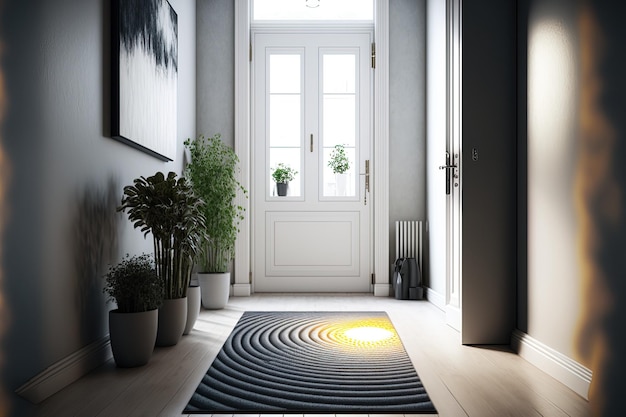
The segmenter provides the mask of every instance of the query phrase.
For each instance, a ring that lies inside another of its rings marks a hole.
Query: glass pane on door
[[[302,54],[298,53],[270,52],[267,61],[268,82],[269,86],[266,99],[267,109],[268,157],[269,161],[268,172],[268,188],[270,197],[279,197],[277,184],[272,175],[277,169],[287,167],[296,172],[293,179],[288,182],[286,196],[297,197],[302,195],[301,185],[302,161],[302,123],[303,119],[302,108],[303,92],[302,79]]]
[[[321,102],[323,150],[322,163],[322,179],[323,183],[322,192],[322,197],[355,197],[357,193],[356,185],[358,178],[357,156],[358,120],[358,99],[356,86],[358,81],[356,67],[357,53],[322,53],[321,66],[322,79]]]

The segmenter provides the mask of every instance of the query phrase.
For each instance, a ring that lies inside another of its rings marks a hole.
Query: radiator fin
[[[396,221],[396,258],[415,258],[421,270],[422,269],[423,245],[423,221]]]

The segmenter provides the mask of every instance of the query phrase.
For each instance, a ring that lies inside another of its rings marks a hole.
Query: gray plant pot
[[[168,299],[164,300],[162,305],[158,311],[158,329],[156,341],[156,346],[171,346],[176,345],[182,336],[187,320],[187,297],[175,299]]]
[[[120,313],[117,309],[109,312],[109,327],[111,346],[116,366],[125,368],[146,365],[151,357],[155,344],[157,334],[158,320],[158,310],[156,309],[144,312],[134,313]]]
[[[202,293],[202,306],[207,309],[221,309],[225,307],[228,301],[230,293],[230,272],[224,273],[199,273],[197,274]]]
[[[188,308],[186,325],[184,330],[183,335],[188,335],[193,328],[198,317],[200,311],[201,301],[201,291],[200,287],[196,285],[197,286],[190,286],[187,291]]]
[[[276,183],[277,190],[278,196],[286,196],[287,194],[288,187],[288,183]]]

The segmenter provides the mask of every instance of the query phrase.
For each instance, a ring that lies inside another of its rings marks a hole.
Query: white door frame
[[[374,36],[376,47],[376,67],[374,73],[373,155],[372,160],[373,229],[372,240],[377,243],[374,247],[374,296],[386,296],[390,294],[388,257],[389,253],[388,235],[389,231],[389,95],[389,41],[389,0],[375,0],[374,24]],[[251,157],[251,139],[250,28],[250,0],[235,0],[235,126],[234,149],[240,160],[239,180],[245,189],[250,189]],[[251,220],[250,201],[241,194],[236,202],[247,209],[241,225],[235,247],[234,283],[232,291],[233,296],[248,296],[252,293],[251,278]]]
[[[461,317],[462,247],[462,206],[461,202],[462,190],[462,154],[461,150],[462,138],[462,79],[461,4],[462,0],[447,0],[447,69],[447,83],[448,87],[447,108],[447,148],[450,155],[449,163],[458,167],[446,173],[454,174],[451,179],[451,193],[447,196],[446,207],[447,216],[446,281],[445,308],[447,324],[461,332]]]

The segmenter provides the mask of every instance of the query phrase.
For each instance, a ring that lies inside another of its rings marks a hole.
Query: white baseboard
[[[84,347],[78,351],[55,363],[17,389],[16,393],[32,403],[38,404],[102,364],[112,358],[109,335],[106,336]]]
[[[437,292],[431,289],[432,288],[425,287],[426,293],[425,291],[426,297],[426,299],[438,308],[443,311],[445,310],[445,299],[444,295]]]
[[[236,297],[247,297],[251,296],[251,286],[248,282],[247,284],[233,284],[232,286],[232,290],[231,294]]]
[[[379,297],[388,297],[392,295],[392,286],[389,284],[374,284],[374,296]]]
[[[461,330],[461,312],[460,308],[450,305],[445,305],[446,324],[460,333]]]
[[[528,335],[516,329],[512,334],[511,343],[511,347],[523,358],[562,383],[584,398],[588,400],[588,392],[592,376],[592,371],[570,358],[542,343]]]

